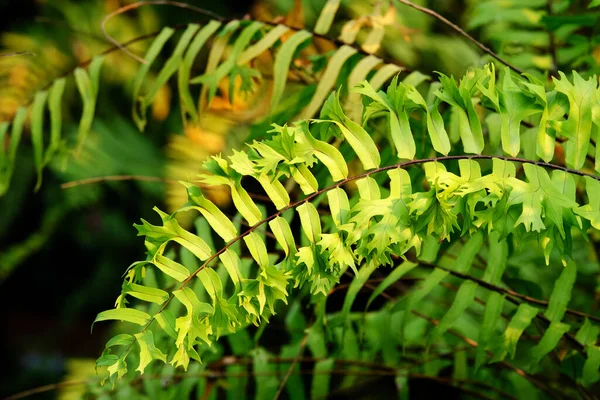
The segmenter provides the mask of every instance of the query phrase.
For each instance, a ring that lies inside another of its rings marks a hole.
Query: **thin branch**
[[[456,32],[470,41],[483,51],[511,69],[522,75],[523,71],[502,58],[482,43],[477,40],[457,25],[450,21],[446,18],[431,9],[418,5],[408,0],[395,0],[398,2],[408,6],[433,17],[440,21],[451,28]]]
[[[36,56],[36,54],[30,51],[18,51],[20,52],[16,52],[6,53],[0,54],[0,58],[10,57],[19,56]]]
[[[168,178],[151,176],[135,175],[114,175],[112,176],[104,176],[87,178],[68,182],[64,183],[60,185],[61,189],[66,189],[76,187],[82,185],[94,184],[97,183],[111,181],[128,181],[132,180],[137,181],[153,182],[170,183],[177,183],[179,180]]]
[[[45,385],[30,389],[22,391],[12,395],[5,398],[5,400],[16,400],[43,393],[56,390],[67,387],[87,384],[93,382],[89,380],[79,379],[81,380],[75,380],[63,381],[51,384]]]
[[[306,345],[308,336],[308,329],[303,337],[301,342],[297,353],[289,367],[286,374],[282,380],[273,400],[278,400],[294,370],[298,362],[301,357]]]
[[[303,370],[295,371],[291,373],[303,375],[312,375],[327,374],[347,376],[397,376],[399,371],[408,367],[398,369],[391,367],[359,360],[334,359],[335,363],[344,366],[360,366],[372,370],[366,371],[342,369],[327,371]],[[248,371],[242,372],[235,372],[219,371],[211,369],[195,373],[176,373],[168,375],[160,374],[147,374],[135,377],[131,382],[132,386],[142,380],[162,379],[169,379],[199,377],[212,378],[235,378],[269,376],[276,376],[279,371],[252,372]],[[6,398],[6,400],[15,400],[67,387],[95,383],[97,379],[64,381],[22,391]],[[419,374],[410,373],[405,375],[410,378],[417,378],[443,380],[446,384],[454,382],[461,384],[465,384],[482,387],[495,392],[501,393],[498,389],[483,382],[465,379],[456,379],[426,376]],[[209,366],[222,366],[250,364],[253,360],[243,357],[227,356]],[[269,362],[281,364],[293,362],[296,358],[272,357]],[[459,351],[454,350],[450,352],[444,353],[428,358],[426,362],[445,357]],[[324,360],[324,358],[302,357],[298,361],[307,362],[316,362]],[[465,348],[459,348],[460,351],[465,351]],[[457,387],[462,390],[465,388]]]

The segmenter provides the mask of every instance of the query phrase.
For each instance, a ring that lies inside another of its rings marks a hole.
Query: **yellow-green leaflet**
[[[567,137],[565,161],[570,168],[580,169],[583,167],[588,150],[592,128],[592,103],[598,87],[598,81],[596,77],[591,77],[586,82],[577,72],[573,71],[573,84],[571,84],[565,74],[559,71],[560,79],[553,78],[555,85],[555,90],[567,96],[569,100],[569,115],[567,120],[563,122],[554,122],[554,126],[560,134]]]
[[[190,203],[181,208],[184,210],[193,208],[199,211],[206,219],[215,232],[226,241],[229,241],[238,235],[237,230],[233,224],[222,211],[209,200],[204,197],[199,187],[188,182],[182,182],[181,183],[186,187]]]
[[[269,261],[266,246],[262,238],[255,232],[251,232],[251,233],[245,236],[244,240],[253,258],[261,267],[265,267],[269,265]]]
[[[37,191],[41,185],[42,181],[43,153],[43,133],[44,109],[48,95],[48,91],[43,91],[36,93],[32,107],[31,116],[31,137],[34,154],[34,161],[37,174],[37,181],[35,189]]]
[[[600,182],[590,177],[585,177],[586,194],[587,194],[589,203],[576,209],[575,213],[589,220],[592,226],[597,229],[600,229]]]
[[[313,154],[326,166],[331,175],[333,180],[337,182],[348,177],[348,167],[342,155],[338,149],[326,142],[314,138],[308,129],[303,129],[303,135],[297,135],[297,139],[301,142],[304,138],[307,142],[314,150]]]
[[[95,102],[90,79],[85,69],[81,68],[77,68],[74,72],[75,80],[83,102],[83,111],[79,125],[78,142],[77,147],[79,151],[82,147],[85,139],[90,130],[93,119],[94,103]]]
[[[292,172],[292,177],[298,184],[305,195],[312,194],[318,190],[318,183],[316,179],[310,170],[303,164],[297,164]]]
[[[348,197],[345,191],[340,188],[336,188],[327,192],[328,201],[331,212],[331,215],[335,225],[339,228],[342,225],[348,222],[350,215],[350,206],[349,202]]]
[[[147,64],[142,64],[134,80],[133,93],[133,102],[132,117],[137,126],[140,131],[144,130],[146,123],[145,114],[142,114],[138,108],[141,103],[139,96],[142,85],[152,64],[168,40],[174,34],[174,29],[167,27],[165,27],[151,44],[144,58]]]
[[[66,78],[59,78],[53,84],[49,92],[48,107],[50,115],[51,128],[50,137],[50,142],[45,155],[43,163],[48,164],[54,154],[59,147],[62,128],[62,121],[61,102],[65,87],[66,82]]]
[[[329,118],[329,120],[314,120],[318,122],[331,122],[335,123],[358,157],[366,170],[379,167],[381,161],[381,157],[378,149],[375,143],[369,134],[364,130],[362,126],[351,120],[344,114],[339,101],[339,91],[331,94],[325,103],[321,114],[321,118]]]
[[[554,136],[550,135],[547,125],[549,114],[548,101],[544,84],[529,74],[522,74],[529,79],[529,83],[526,82],[522,84],[529,89],[530,93],[534,95],[543,107],[542,115],[540,120],[537,134],[536,151],[537,156],[546,162],[550,162],[553,157],[555,149],[555,140]]]
[[[118,334],[110,339],[106,344],[105,347],[107,348],[115,346],[128,346],[134,343],[135,339],[134,335],[128,334]]]
[[[289,27],[282,25],[278,25],[270,30],[260,41],[249,47],[241,53],[237,61],[238,65],[246,64],[246,63],[255,58],[270,48],[280,39],[282,35],[289,31]]]
[[[184,266],[166,257],[161,254],[157,253],[154,258],[153,263],[156,267],[160,269],[161,271],[179,282],[181,282],[188,278],[190,274],[189,270]]]
[[[319,216],[314,204],[307,202],[297,207],[297,211],[300,217],[302,227],[304,232],[310,241],[313,243],[320,241],[321,237],[321,225]]]
[[[369,97],[372,99],[384,109],[388,111],[389,129],[390,135],[396,149],[398,158],[405,159],[413,159],[416,151],[416,147],[406,111],[403,104],[404,98],[396,94],[397,90],[405,91],[409,89],[404,86],[396,86],[397,77],[395,77],[387,94],[380,94],[375,92],[368,82],[363,82],[355,86],[352,91]],[[366,114],[363,124],[366,123]]]
[[[273,80],[273,88],[271,96],[270,109],[271,113],[280,102],[284,91],[291,62],[293,56],[296,50],[303,42],[312,37],[310,33],[304,30],[302,30],[295,33],[283,43],[277,52],[274,63]]]
[[[212,255],[212,251],[208,245],[204,240],[197,236],[188,232],[177,225],[177,233],[181,237],[174,237],[172,240],[178,243],[186,248],[194,254],[198,258],[203,261],[207,259]]]
[[[222,283],[217,273],[211,268],[205,268],[200,270],[196,276],[201,281],[204,288],[214,302],[217,297],[221,297],[223,290]]]
[[[169,295],[168,293],[160,289],[146,286],[139,285],[134,283],[129,283],[126,291],[124,290],[123,292],[128,294],[141,300],[154,303],[161,305],[168,299]]]
[[[150,321],[151,317],[146,313],[142,311],[136,309],[126,308],[121,308],[117,309],[113,309],[104,311],[98,314],[92,325],[93,330],[93,324],[100,321],[113,320],[117,320],[129,322],[142,326],[146,324]]]
[[[328,0],[324,7],[320,13],[314,29],[315,33],[320,34],[326,34],[329,30],[331,26],[336,13],[340,4],[340,0]]]
[[[240,289],[242,277],[240,273],[241,261],[236,253],[230,249],[226,249],[223,253],[219,255],[219,258],[225,267],[234,285],[236,292]]]
[[[359,191],[360,198],[366,200],[379,200],[381,197],[379,186],[375,180],[372,177],[368,176],[355,181]]]
[[[412,186],[410,176],[406,170],[401,168],[397,168],[389,171],[387,173],[390,178],[390,192],[389,199],[408,199],[412,193]]]
[[[347,120],[351,128],[337,121],[326,121],[335,123],[340,129],[345,138],[351,146],[359,158],[366,170],[377,168],[380,162],[380,156],[376,146],[372,139],[364,129],[354,122]],[[325,121],[317,121],[321,123]]]
[[[232,199],[235,205],[238,210],[251,226],[255,225],[263,219],[262,213],[258,208],[255,203],[252,199],[241,185],[231,182],[230,184]]]
[[[195,123],[198,123],[198,113],[193,99],[192,99],[189,87],[189,81],[192,65],[196,57],[206,42],[218,29],[221,25],[220,22],[212,20],[197,33],[187,50],[179,66],[178,77],[178,89],[180,98],[180,102],[182,109],[182,113],[186,113],[190,115]]]
[[[156,320],[160,326],[171,338],[175,339],[177,338],[176,327],[175,317],[170,311],[166,309],[155,315]]]
[[[290,227],[287,221],[281,217],[276,217],[268,223],[278,243],[282,247],[287,257],[291,251],[295,251],[296,247],[295,241]]]
[[[151,330],[146,330],[140,333],[134,334],[137,342],[140,348],[140,361],[137,369],[136,370],[143,374],[145,369],[151,361],[155,360],[159,360],[166,364],[166,355],[159,349],[155,346],[154,339],[153,335]]]
[[[188,350],[193,349],[194,342],[199,338],[208,344],[212,344],[209,336],[212,332],[212,328],[208,325],[203,317],[214,313],[214,309],[209,303],[201,303],[192,289],[185,287],[181,289],[174,291],[173,294],[185,307],[187,311],[187,315],[180,317],[176,319],[176,328],[178,335],[176,342],[177,347],[180,348],[184,346],[184,342],[187,338],[188,345],[186,346]]]
[[[342,45],[330,59],[324,72],[320,79],[315,93],[311,99],[311,101],[300,113],[295,119],[307,119],[313,117],[321,107],[321,106],[334,86],[341,69],[344,64],[352,55],[356,54],[357,50],[347,45]]]
[[[285,188],[277,178],[264,174],[262,174],[257,177],[257,179],[277,209],[280,210],[288,206],[290,202],[289,194]]]
[[[442,154],[447,155],[450,151],[451,147],[449,137],[445,129],[444,122],[436,104],[431,107],[429,107],[423,98],[414,86],[409,86],[408,89],[407,97],[422,107],[426,114],[427,120],[427,128],[434,150]],[[404,128],[402,131],[408,130],[410,133],[410,125],[407,125],[407,120],[404,124]]]

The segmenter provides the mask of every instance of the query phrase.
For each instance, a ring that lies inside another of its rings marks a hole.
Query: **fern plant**
[[[585,236],[589,227],[598,228],[596,196],[600,187],[597,176],[579,169],[584,165],[589,139],[581,132],[566,141],[566,166],[519,158],[519,118],[512,114],[548,114],[534,100],[569,88],[574,104],[583,104],[580,93],[591,96],[587,118],[572,106],[554,120],[545,120],[548,126],[562,126],[580,118],[573,126],[592,125],[591,108],[598,106],[598,80],[585,81],[575,74],[573,84],[564,75],[550,91],[505,71],[501,84],[496,84],[493,66],[471,71],[459,84],[445,76],[428,104],[414,86],[394,79],[386,91],[375,92],[366,81],[352,89],[366,101],[361,121],[353,121],[343,112],[337,92],[326,100],[318,120],[302,120],[290,126],[275,126],[271,139],[248,144],[248,151],[234,151],[228,160],[217,155],[204,165],[208,172],[199,178],[207,185],[228,185],[236,209],[250,228],[241,231],[192,184],[183,182],[188,191],[188,203],[171,216],[157,210],[163,222],[157,226],[144,221],[136,229],[144,236],[149,258],[129,267],[117,308],[100,313],[95,321],[118,319],[142,326],[141,333],[113,337],[97,365],[107,366],[111,377],[127,373],[127,356],[139,346],[140,373],[152,359],[167,362],[167,355],[155,346],[152,332],[162,331],[172,338],[170,348],[177,350],[168,358],[169,363],[187,368],[190,358],[200,360],[202,351],[223,335],[234,334],[249,324],[258,326],[276,313],[278,300],[287,304],[290,292],[306,286],[317,308],[313,328],[330,329],[348,324],[354,297],[377,268],[393,267],[391,274],[374,292],[375,296],[425,261],[439,258],[440,241],[468,238],[455,264],[449,268],[434,268],[404,300],[386,310],[392,316],[400,314],[397,327],[398,345],[402,345],[408,317],[437,285],[450,276],[466,276],[450,308],[426,339],[427,348],[437,342],[472,304],[478,291],[489,292],[478,336],[476,369],[485,364],[487,348],[493,362],[504,361],[509,352],[513,358],[521,335],[536,317],[547,325],[538,344],[530,349],[532,368],[557,347],[564,335],[569,347],[587,355],[581,379],[589,384],[597,379],[598,364],[596,339],[581,339],[585,331],[599,329],[590,319],[569,323],[563,321],[578,268],[571,258],[573,238]],[[481,281],[470,279],[468,274],[483,243],[488,241],[492,254],[507,254],[507,240],[538,241],[548,264],[554,248],[563,258],[564,267],[547,306],[541,309],[525,302],[519,304],[508,324],[498,331],[495,324],[511,298],[498,285],[505,266],[500,259],[489,260]],[[508,156],[480,154],[485,146],[480,117],[457,103],[476,97],[493,101],[501,121],[497,134]],[[225,245],[215,252],[201,236],[214,240],[210,232],[194,234],[179,227],[176,214],[196,210]],[[453,146],[458,155],[447,155],[452,149],[438,106],[442,99],[459,111],[461,145]],[[340,312],[327,317],[324,310],[328,294],[347,270],[355,274]],[[265,216],[243,186],[244,177],[255,178],[278,211]],[[194,271],[167,255],[174,242],[203,262]],[[394,151],[380,151],[368,131],[383,127]],[[575,176],[584,176],[588,203],[577,202]],[[292,179],[303,193],[293,203],[281,179]],[[147,309],[125,307],[127,296],[156,304]],[[165,283],[152,285],[143,277],[154,268]],[[555,153],[544,154],[546,136],[539,135],[537,152],[550,161]],[[358,160],[365,172],[348,177],[351,160]],[[276,240],[271,247],[257,230],[268,229]],[[413,131],[426,133],[417,152]],[[298,220],[303,234],[301,240],[290,228]],[[458,174],[444,166],[449,161],[458,161]],[[239,257],[248,251],[254,263],[243,263]],[[320,216],[318,207],[328,207],[327,218]],[[518,177],[515,164],[521,163],[524,176]],[[422,171],[408,171],[408,166],[422,166]],[[510,103],[522,98],[519,109]],[[183,306],[187,310],[178,318],[178,310]],[[338,148],[328,143],[337,137]],[[425,182],[414,179],[424,173]],[[409,160],[394,164],[394,158]]]
[[[112,385],[89,387],[92,395],[155,396],[189,398],[194,390],[203,397],[216,396],[215,386],[225,388],[227,398],[278,398],[285,389],[290,398],[319,398],[354,387],[362,375],[394,380],[394,392],[405,397],[416,379],[432,379],[472,396],[483,390],[493,398],[594,398],[600,376],[599,318],[589,306],[593,292],[583,302],[572,295],[578,281],[597,282],[598,260],[591,263],[581,249],[595,244],[600,223],[600,164],[597,144],[600,127],[600,88],[597,76],[559,73],[550,83],[491,64],[471,69],[458,79],[441,73],[434,79],[418,72],[402,75],[403,68],[368,52],[377,50],[381,27],[374,23],[367,40],[359,47],[346,31],[342,45],[326,58],[314,58],[309,70],[299,72],[301,76],[317,75],[318,81],[296,91],[287,87],[292,67],[310,41],[329,32],[340,1],[329,0],[312,32],[257,21],[223,20],[187,25],[155,80],[146,83],[151,66],[175,32],[173,28],[162,29],[148,49],[133,85],[132,119],[141,131],[148,125],[146,111],[163,85],[176,75],[183,124],[201,124],[204,112],[226,78],[230,100],[256,88],[267,73],[272,75],[268,115],[244,146],[206,160],[200,177],[180,182],[187,191],[187,203],[170,215],[156,208],[160,222],[135,225],[146,246],[146,258],[128,267],[115,308],[99,313],[94,323],[113,319],[130,323],[110,340],[95,364],[102,380],[109,379]],[[75,145],[61,143],[61,101],[65,80],[57,80],[49,91],[37,94],[31,107],[31,135],[38,175],[57,151],[81,148],[92,127],[102,58],[95,58],[87,71],[78,68],[73,75],[84,106]],[[4,190],[8,185],[27,113],[23,107],[12,122],[0,125],[0,139],[10,130],[11,146],[2,161]],[[232,208],[218,208],[205,193],[218,187],[231,192]],[[206,67],[199,76],[192,77],[194,61],[211,40]],[[50,112],[50,146],[42,145],[45,104]],[[286,335],[269,335],[272,344],[260,337],[276,323],[284,324]],[[272,52],[269,68],[260,69],[253,61],[266,52]],[[521,277],[520,266],[533,264],[540,277]],[[181,215],[195,215],[195,231],[181,226]],[[536,281],[548,290],[536,290]]]

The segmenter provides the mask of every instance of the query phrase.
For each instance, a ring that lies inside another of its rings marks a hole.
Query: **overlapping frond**
[[[304,30],[296,31],[284,25],[273,25],[256,21],[231,20],[227,23],[211,21],[203,26],[191,24],[185,28],[155,77],[150,77],[150,71],[172,40],[176,30],[172,28],[164,28],[150,44],[144,58],[147,63],[140,65],[133,84],[133,119],[139,129],[143,131],[147,123],[147,109],[153,104],[161,90],[173,76],[177,75],[177,85],[184,124],[200,125],[201,117],[225,81],[229,82],[228,100],[232,103],[251,92],[258,90],[258,84],[265,79],[264,74],[268,74],[271,84],[261,86],[273,88],[269,94],[269,109],[259,117],[264,118],[278,111],[287,86],[291,70],[302,64],[302,49],[309,45],[314,38],[311,32]],[[56,80],[49,91],[39,92],[33,100],[29,114],[31,121],[31,135],[38,178],[38,188],[41,181],[42,169],[59,149],[64,155],[72,148],[80,150],[92,126],[100,83],[100,68],[103,57],[96,57],[87,69],[78,67],[73,73],[77,88],[81,96],[83,110],[79,124],[78,134],[73,145],[69,144],[70,138],[62,140],[62,108],[61,101],[65,86],[65,77]],[[347,41],[348,45],[343,45],[329,57],[320,57],[319,64],[324,66],[324,71],[314,68],[310,73],[319,81],[310,88],[313,92],[303,109],[298,112],[297,118],[310,118],[318,111],[331,90],[339,84],[353,85],[374,71],[371,83],[377,88],[392,76],[402,70],[398,65],[384,63],[381,58],[364,53],[362,62],[357,62],[360,47],[351,47],[353,41]],[[0,187],[0,195],[8,188],[17,150],[22,134],[26,114],[25,107],[13,120],[0,124],[0,135],[12,137],[8,149],[1,148],[3,154],[8,153],[2,160],[2,183]],[[192,77],[193,67],[201,52],[210,45],[206,68],[200,75]],[[268,53],[272,55],[270,71],[255,66],[255,59]],[[319,22],[319,34],[325,34],[330,29],[331,22]],[[193,101],[192,92],[196,84],[202,84],[198,101]],[[50,113],[50,129],[44,129],[46,102]],[[350,74],[342,73],[343,67],[349,65]],[[49,136],[49,144],[45,146],[45,136]]]

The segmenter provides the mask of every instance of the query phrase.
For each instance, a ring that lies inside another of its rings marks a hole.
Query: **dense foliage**
[[[402,398],[424,396],[420,380],[456,388],[456,397],[511,398],[596,398],[600,382],[598,229],[600,224],[600,85],[597,75],[600,49],[598,2],[494,1],[472,2],[465,25],[491,44],[492,51],[455,25],[453,29],[488,53],[483,59],[464,49],[469,69],[446,70],[429,75],[405,66],[422,37],[400,50],[389,49],[407,9],[422,18],[450,22],[434,10],[403,0],[372,6],[328,0],[315,15],[314,24],[298,27],[303,2],[297,2],[285,19],[259,18],[227,19],[190,5],[171,3],[209,17],[208,21],[163,29],[156,33],[141,59],[131,82],[133,124],[142,132],[161,118],[155,108],[170,81],[177,90],[178,106],[173,111],[188,136],[223,124],[232,128],[212,146],[206,138],[186,174],[166,178],[183,187],[187,198],[167,212],[155,207],[158,217],[135,226],[146,247],[146,258],[128,266],[115,307],[99,313],[94,321],[121,320],[95,365],[98,376],[86,381],[85,396],[140,398],[279,398],[321,398],[336,394],[359,397],[363,388]],[[29,130],[39,190],[45,168],[95,151],[89,144],[95,130],[103,67],[111,53],[100,55],[35,94],[30,105],[21,107],[10,120],[0,123],[0,192],[9,194],[22,136]],[[63,127],[70,80],[81,100],[77,127],[67,135]],[[112,17],[143,5],[138,3],[111,13],[101,26],[113,24]],[[121,43],[110,51],[129,52]],[[224,118],[219,106],[236,115]]]

